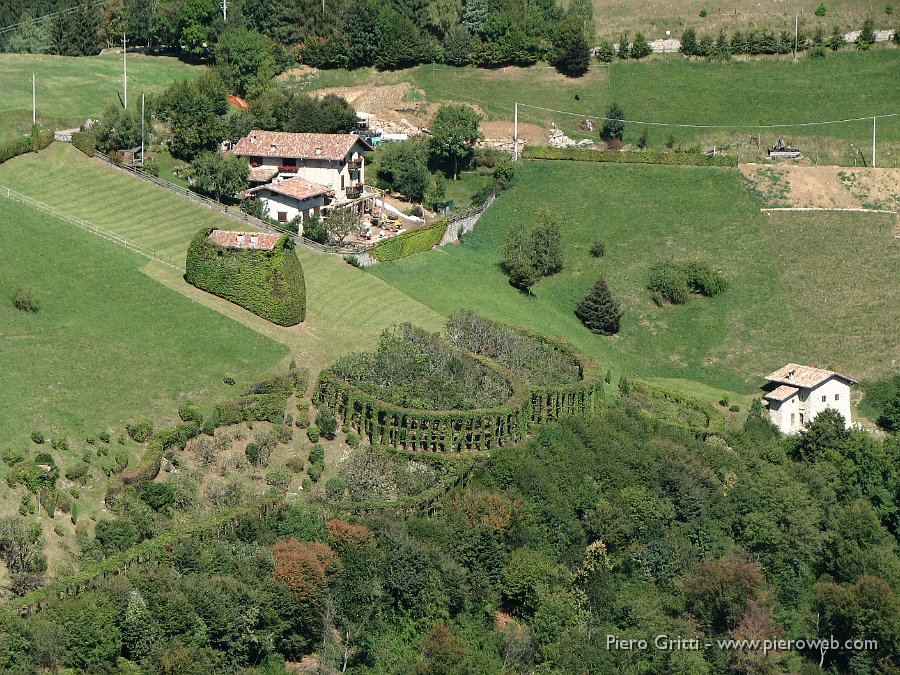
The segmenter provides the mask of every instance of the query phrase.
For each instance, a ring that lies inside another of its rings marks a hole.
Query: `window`
[[[804,414],[802,413],[800,413],[799,417],[800,425],[802,426],[804,423]]]
[[[287,212],[282,211],[278,211],[278,221],[281,222],[287,222],[288,218],[287,217]]]
[[[824,395],[821,398],[822,402],[826,402],[827,401],[827,397],[828,396]]]
[[[834,396],[834,400],[836,401],[839,400],[839,394],[836,393]]]
[[[790,417],[791,425],[793,426],[795,422],[795,413],[791,413]]]
[[[342,173],[341,175],[341,188],[342,190],[345,189],[345,177]]]

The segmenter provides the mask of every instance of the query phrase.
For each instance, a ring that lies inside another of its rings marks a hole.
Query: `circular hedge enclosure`
[[[235,248],[214,243],[209,237],[215,228],[205,228],[197,233],[189,246],[187,254],[185,280],[199,288],[236,304],[273,323],[283,326],[292,326],[304,321],[306,310],[306,292],[303,271],[291,240],[287,235],[282,235],[271,249]]]
[[[481,451],[521,441],[533,425],[551,421],[567,415],[587,415],[602,408],[604,403],[602,378],[597,377],[597,365],[576,353],[568,345],[543,336],[466,313],[462,321],[455,321],[457,314],[448,323],[449,340],[437,335],[429,336],[458,358],[480,363],[508,382],[511,394],[502,405],[486,408],[439,410],[403,406],[385,399],[396,399],[389,390],[380,394],[374,387],[350,382],[339,375],[334,367],[320,373],[314,394],[317,404],[328,404],[348,427],[367,437],[372,444],[424,451]],[[546,351],[548,362],[565,363],[558,384],[545,384],[546,376],[536,377],[531,366],[526,369],[516,368],[516,361],[498,349],[479,349],[480,353],[456,345],[469,344],[468,331],[476,331],[475,339],[483,348],[485,330],[493,331],[498,343],[510,348],[535,348]],[[533,379],[541,381],[541,385],[532,384]]]

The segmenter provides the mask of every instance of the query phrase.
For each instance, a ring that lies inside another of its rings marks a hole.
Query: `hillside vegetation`
[[[371,273],[446,315],[458,309],[472,309],[493,318],[561,337],[604,363],[641,376],[688,379],[740,392],[753,392],[763,374],[786,362],[813,362],[860,376],[877,378],[890,370],[898,355],[892,327],[898,322],[899,291],[892,281],[900,253],[892,234],[893,216],[860,214],[762,215],[757,200],[743,188],[738,171],[729,169],[526,161],[520,164],[513,186],[501,196],[461,244],[369,268]],[[529,297],[512,287],[498,265],[506,231],[531,218],[545,205],[558,212],[566,257],[562,272],[538,281]],[[682,306],[655,306],[646,287],[652,265],[666,260],[706,262],[723,273],[729,289],[713,298],[694,297]],[[595,336],[580,324],[573,311],[578,301],[601,273],[625,309],[621,332],[614,339]],[[596,240],[605,243],[605,256],[594,259],[589,249]]]
[[[18,54],[0,53],[0,90],[4,94],[0,99],[0,142],[29,130],[31,123],[32,93],[31,75],[36,74],[37,121],[47,127],[66,128],[80,125],[90,116],[98,117],[109,105],[119,102],[122,91],[122,56],[114,54],[91,57],[63,57],[34,54]],[[129,106],[139,106],[141,92],[148,95],[164,91],[173,80],[193,78],[203,72],[203,68],[189,65],[172,57],[152,57],[135,54],[128,54],[128,78]]]

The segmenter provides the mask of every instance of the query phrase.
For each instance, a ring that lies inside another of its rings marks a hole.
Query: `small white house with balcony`
[[[299,177],[279,180],[250,189],[247,195],[256,195],[261,201],[268,217],[281,223],[287,223],[299,217],[300,223],[298,234],[303,234],[302,223],[314,217],[320,216],[329,198],[333,195],[333,191],[321,185]]]
[[[246,158],[251,167],[250,181],[259,185],[298,177],[322,187],[328,191],[330,198],[326,205],[340,206],[350,204],[364,197],[365,167],[364,153],[373,149],[363,138],[350,134],[328,134],[300,133],[254,130],[240,139],[233,149],[233,154]]]
[[[798,433],[821,412],[827,409],[837,410],[844,417],[847,428],[851,427],[850,387],[858,382],[853,379],[830,370],[790,363],[766,376],[767,383],[763,388],[765,392],[763,398],[767,405],[771,422],[782,432],[786,434]]]

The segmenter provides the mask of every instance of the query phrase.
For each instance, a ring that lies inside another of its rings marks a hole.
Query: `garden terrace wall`
[[[475,410],[448,410],[438,411],[405,408],[383,401],[342,379],[330,370],[322,371],[316,385],[314,397],[317,403],[329,405],[346,425],[369,439],[370,443],[411,450],[444,452],[483,451],[521,441],[532,425],[553,421],[567,415],[584,416],[604,407],[603,382],[593,377],[597,369],[591,362],[581,361],[583,380],[573,384],[545,387],[533,387],[514,374],[485,357],[469,354],[471,358],[479,360],[504,376],[513,385],[513,394],[504,406]],[[569,348],[550,340],[555,347]]]
[[[214,228],[204,228],[194,237],[187,251],[185,280],[201,289],[230,301],[273,323],[284,326],[292,326],[304,321],[306,310],[306,295],[304,275],[290,238],[284,234],[271,250],[233,249],[215,244],[208,238]]]
[[[710,156],[695,153],[673,152],[637,151],[614,151],[594,150],[582,148],[558,148],[543,146],[527,146],[523,152],[524,159],[581,161],[598,162],[627,163],[641,163],[667,165],[712,166],[737,167],[737,157],[724,155]]]

